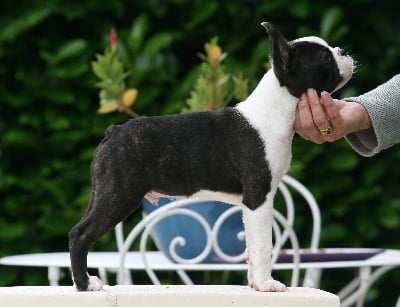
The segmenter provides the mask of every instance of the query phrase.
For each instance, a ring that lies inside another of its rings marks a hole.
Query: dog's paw
[[[99,291],[103,290],[104,284],[98,277],[94,276],[89,276],[88,292],[89,291]]]
[[[257,291],[266,292],[284,292],[288,291],[288,288],[283,284],[278,281],[275,280],[271,278],[260,282],[253,281],[251,286]]]
[[[75,279],[74,275],[73,277],[73,289],[76,291],[100,291],[105,289],[103,288],[105,285],[99,278],[95,276],[90,276],[87,272],[86,275],[87,278]]]

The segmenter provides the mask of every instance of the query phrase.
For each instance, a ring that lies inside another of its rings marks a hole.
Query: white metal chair
[[[125,239],[123,233],[123,227],[122,223],[115,227],[117,251],[105,252],[89,252],[88,259],[88,268],[95,268],[99,270],[99,276],[107,283],[107,271],[119,272],[119,282],[130,283],[128,270],[144,270],[148,272],[153,282],[158,282],[152,272],[159,270],[168,270],[177,271],[183,282],[190,285],[191,281],[184,270],[195,270],[199,271],[220,270],[243,271],[247,270],[247,264],[243,263],[244,255],[239,255],[233,258],[224,254],[222,250],[218,249],[218,244],[210,240],[207,249],[213,246],[225,262],[216,264],[196,263],[200,262],[202,255],[190,261],[182,261],[178,258],[172,261],[159,251],[145,251],[144,246],[151,229],[157,221],[161,220],[164,214],[171,214],[176,213],[196,216],[190,210],[183,208],[185,205],[200,206],[196,200],[187,199],[175,202],[158,210],[151,215],[145,217],[130,233]],[[298,242],[293,230],[295,215],[294,201],[289,187],[298,192],[305,200],[311,210],[313,224],[310,247],[312,252],[318,248],[321,225],[319,208],[312,194],[300,182],[286,175],[279,186],[285,205],[284,214],[275,210],[273,228],[275,236],[274,263],[276,260],[279,252],[286,242],[290,243],[293,251],[293,262],[279,267],[293,270],[292,285],[297,285],[298,278]],[[51,253],[44,253],[15,255],[1,258],[0,265],[48,267],[48,277],[50,285],[57,285],[61,276],[61,268],[70,268],[69,252],[55,252]],[[212,229],[202,221],[208,234],[216,236],[221,224],[232,214],[241,210],[239,206],[233,206],[219,217],[217,222]],[[316,269],[312,268],[307,271],[304,285],[318,286],[318,275]],[[142,240],[141,251],[129,251],[130,245],[135,239]],[[175,238],[174,246],[182,242],[180,238]],[[232,236],[238,235],[239,239],[244,239],[244,234],[232,234]],[[140,239],[140,231],[144,232]]]
[[[220,216],[212,228],[200,215],[190,210],[190,206],[201,206],[201,200],[185,199],[173,202],[158,209],[146,217],[130,231],[125,240],[123,236],[123,227],[120,223],[116,228],[117,245],[120,252],[120,265],[118,282],[123,284],[130,283],[130,274],[127,274],[129,269],[133,270],[144,267],[151,280],[155,284],[161,284],[155,273],[155,270],[175,270],[185,284],[193,284],[185,270],[207,271],[212,270],[247,270],[247,265],[243,263],[244,259],[244,252],[239,255],[232,256],[225,254],[219,246],[217,238],[220,227],[230,216],[241,210],[239,206],[233,206]],[[315,252],[318,248],[321,227],[321,223],[319,207],[311,193],[301,183],[289,176],[285,176],[279,186],[285,205],[285,215],[275,210],[273,229],[275,245],[273,253],[273,264],[277,261],[280,252],[286,241],[290,243],[293,256],[292,275],[291,286],[297,286],[299,278],[299,248],[297,238],[293,228],[295,217],[295,203],[289,186],[303,197],[311,212],[313,224],[310,245],[305,248]],[[173,262],[160,252],[146,252],[147,241],[151,233],[152,228],[163,219],[174,214],[186,215],[191,217],[202,225],[207,235],[207,242],[202,253],[192,259],[182,259],[175,251],[176,246],[185,244],[184,238],[179,237],[172,240],[169,249]],[[303,285],[315,287],[319,285],[319,269],[310,269],[306,271]],[[212,248],[220,258],[226,263],[201,263]],[[131,245],[136,240],[140,240],[140,251],[130,252]],[[132,255],[138,256],[139,252],[142,264],[138,265],[136,257],[132,259]],[[244,240],[244,233],[235,234],[239,239]]]

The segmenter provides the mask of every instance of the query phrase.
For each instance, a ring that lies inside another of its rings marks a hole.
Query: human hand
[[[318,144],[326,142],[332,142],[350,133],[370,128],[372,124],[366,109],[360,104],[352,101],[343,101],[333,99],[328,92],[322,92],[320,98],[314,89],[308,89],[300,98],[297,107],[294,128],[297,133],[303,138]]]

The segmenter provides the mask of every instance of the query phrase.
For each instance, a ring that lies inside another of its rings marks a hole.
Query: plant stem
[[[130,116],[134,118],[138,118],[141,117],[141,116],[128,107],[127,107],[123,105],[121,107],[122,111],[123,111],[129,115]]]
[[[216,106],[217,94],[217,65],[214,66],[212,65],[211,85],[212,85],[212,99],[209,106],[209,110],[215,110]]]

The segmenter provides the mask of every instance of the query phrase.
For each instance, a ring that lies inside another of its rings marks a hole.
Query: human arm
[[[326,142],[332,142],[344,136],[354,132],[367,129],[371,127],[371,121],[365,108],[357,102],[347,102],[333,99],[328,92],[322,92],[320,98],[315,90],[309,89],[301,97],[298,103],[294,127],[296,132],[305,139],[310,140],[318,144]],[[330,134],[321,133],[330,126]]]
[[[364,156],[370,157],[389,147],[400,142],[400,74],[399,74],[371,91],[357,97],[346,98],[345,100],[358,103],[366,109],[371,119],[372,125],[369,129],[352,133],[345,137],[355,151]]]
[[[327,141],[332,142],[344,136],[356,152],[363,156],[370,157],[387,148],[395,144],[400,142],[400,75],[396,75],[392,79],[373,90],[367,93],[357,97],[347,98],[343,101],[332,99],[328,93],[321,93],[321,99],[314,90],[309,90],[300,98],[297,109],[294,127],[296,132],[304,138],[319,144],[323,143]],[[329,126],[332,127],[331,134],[322,135],[321,130],[325,129]]]

